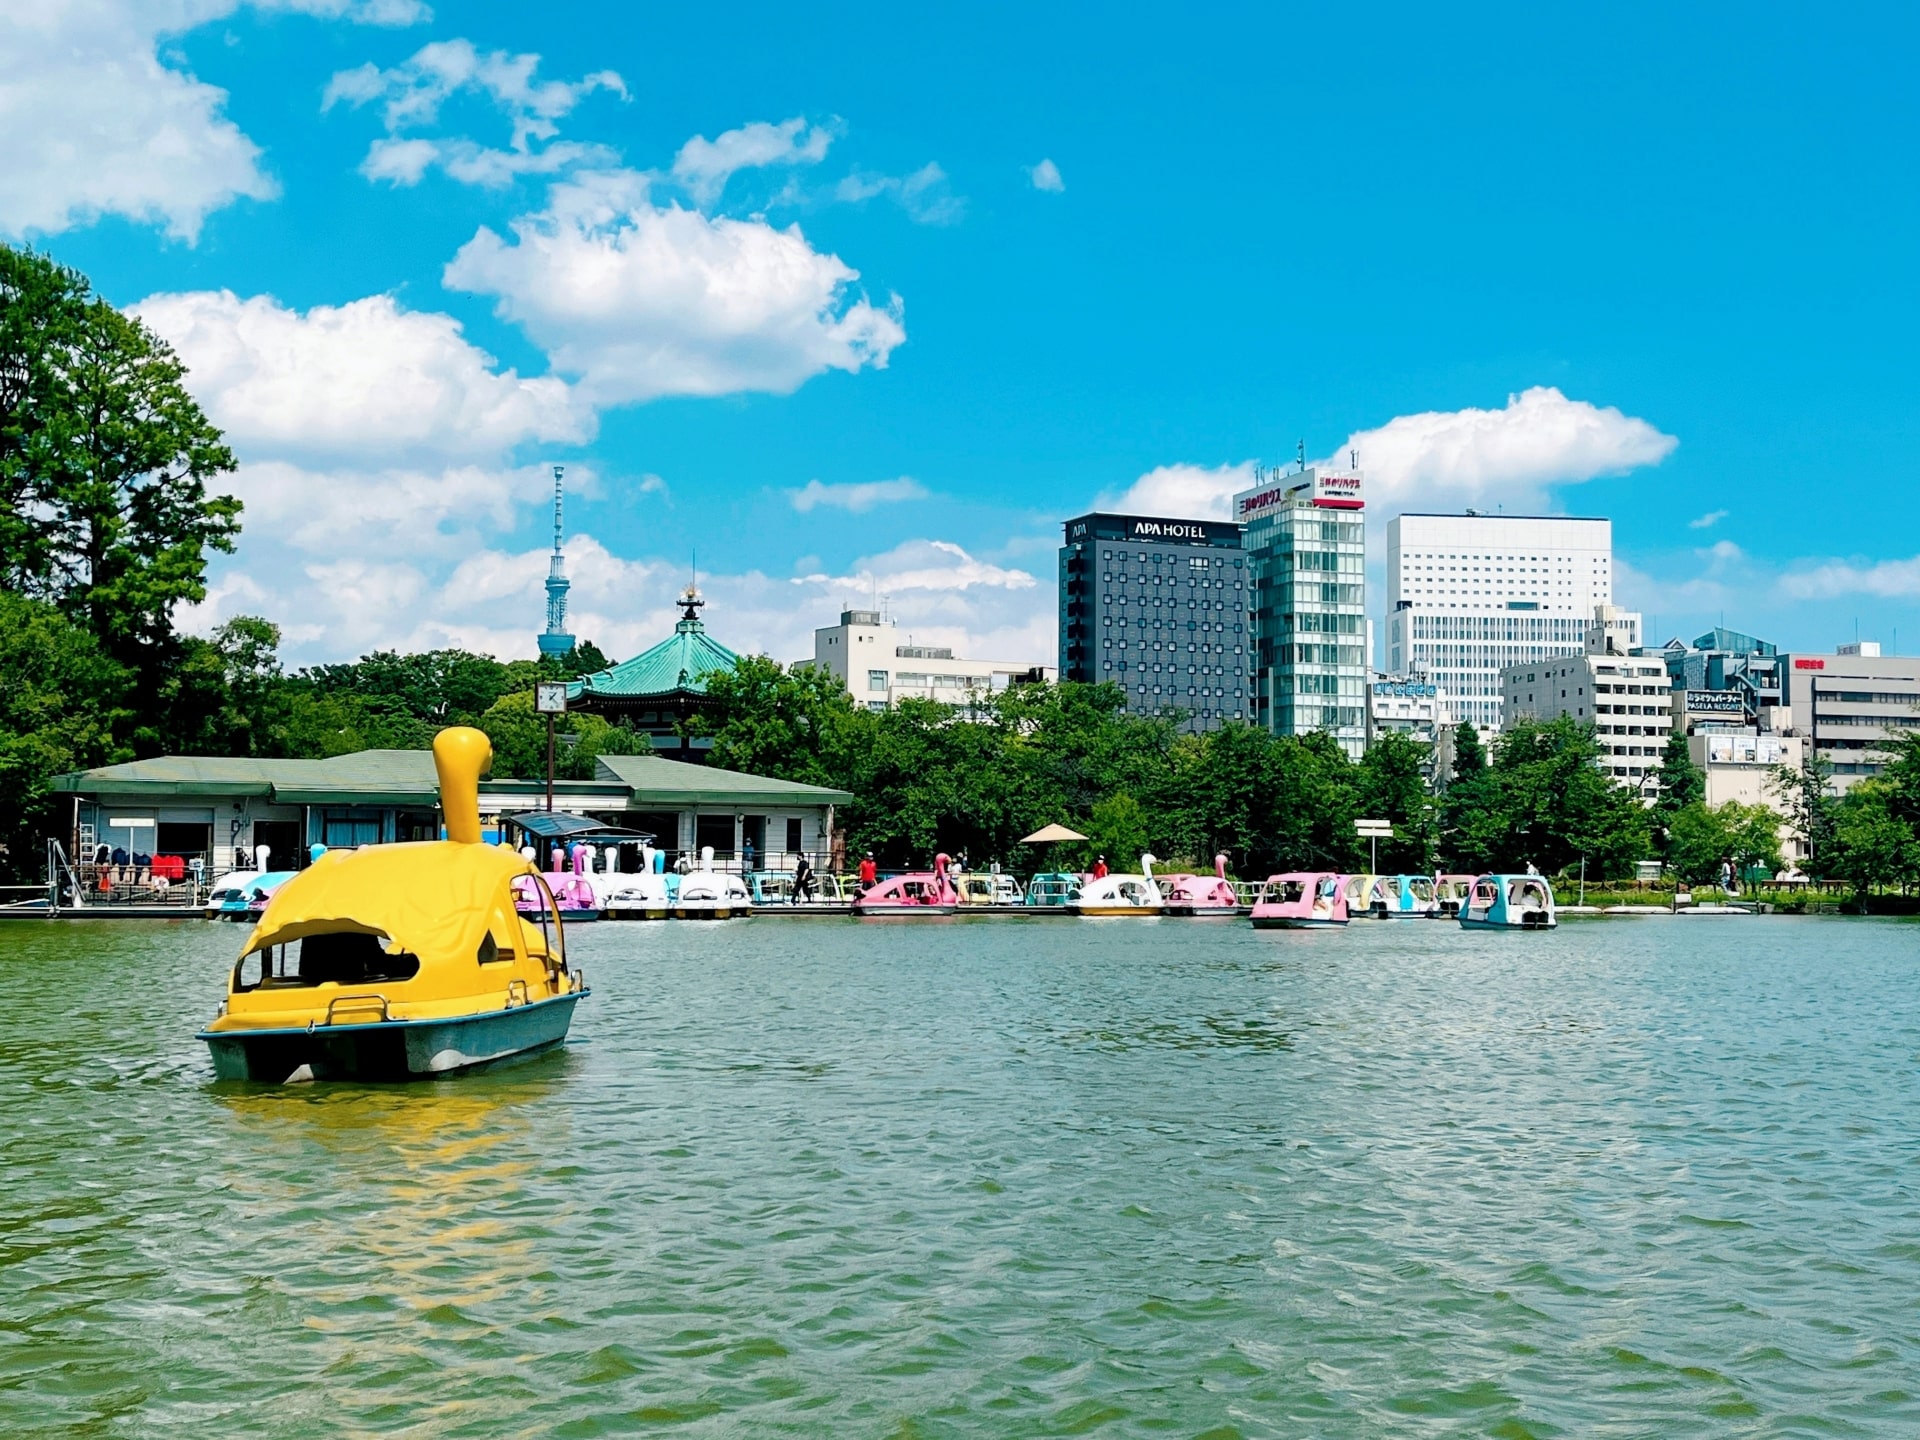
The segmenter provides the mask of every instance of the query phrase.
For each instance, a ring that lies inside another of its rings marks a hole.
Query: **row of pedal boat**
[[[648,850],[639,874],[594,868],[592,847],[577,844],[569,852],[553,849],[546,872],[527,870],[512,880],[516,910],[525,918],[541,921],[556,912],[568,924],[599,920],[727,919],[759,914],[882,917],[998,914],[1028,916],[1249,918],[1257,928],[1336,928],[1356,919],[1455,919],[1468,926],[1539,929],[1558,924],[1551,884],[1539,875],[1386,875],[1289,871],[1255,884],[1228,879],[1225,856],[1216,856],[1214,874],[1154,873],[1155,856],[1142,855],[1139,872],[1034,874],[1025,884],[1002,872],[956,872],[946,855],[936,856],[932,870],[887,876],[863,891],[850,877],[817,876],[807,897],[796,895],[793,872],[765,870],[743,874],[714,870],[712,849],[702,850],[699,865],[686,874],[665,870]],[[256,920],[287,875],[235,876],[216,888],[207,913]]]

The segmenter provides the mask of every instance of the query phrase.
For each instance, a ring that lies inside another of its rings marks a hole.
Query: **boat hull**
[[[1236,918],[1249,914],[1249,907],[1235,905],[1229,906],[1170,903],[1166,906],[1165,913],[1171,916],[1186,918]]]
[[[1071,907],[1072,913],[1083,917],[1100,918],[1123,917],[1138,918],[1162,916],[1168,912],[1161,906],[1099,905],[1083,905],[1077,904]]]
[[[1464,929],[1487,930],[1538,931],[1557,928],[1557,919],[1534,922],[1512,921],[1490,921],[1483,919],[1469,919],[1463,915],[1457,918],[1457,923]]]
[[[682,920],[720,920],[745,917],[751,914],[753,907],[746,901],[729,903],[697,902],[673,905],[670,909],[672,918]]]
[[[863,918],[890,917],[929,917],[952,916],[958,913],[961,907],[956,903],[926,904],[889,904],[884,902],[875,904],[856,902],[852,913]]]
[[[1344,919],[1332,919],[1282,916],[1264,916],[1255,914],[1251,921],[1254,928],[1305,929],[1344,928],[1349,922]]]
[[[398,1081],[435,1078],[551,1048],[565,1041],[575,1005],[591,990],[583,990],[503,1010],[456,1018],[249,1031],[206,1031],[198,1036],[208,1044],[217,1079],[274,1083],[292,1080]]]

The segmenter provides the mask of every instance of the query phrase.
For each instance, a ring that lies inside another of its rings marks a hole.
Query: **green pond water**
[[[1920,926],[1877,921],[1695,918],[1569,922],[1553,935],[1474,935],[1434,922],[1356,924],[1343,933],[1254,932],[1242,921],[785,921],[581,926],[572,939],[593,985],[566,1050],[488,1074],[398,1088],[216,1084],[194,1030],[211,1015],[242,931],[205,923],[5,922],[0,933],[0,1436],[1174,1435],[1245,1436],[1911,1436],[1920,1433]]]

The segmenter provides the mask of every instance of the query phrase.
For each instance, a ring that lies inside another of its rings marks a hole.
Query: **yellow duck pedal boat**
[[[574,1007],[588,992],[582,973],[567,966],[559,920],[535,924],[517,914],[512,882],[524,874],[545,888],[536,867],[511,850],[482,843],[477,785],[491,764],[491,743],[478,729],[456,727],[439,732],[433,747],[448,840],[328,852],[277,890],[243,948],[220,1013],[203,1032],[218,1078],[278,1082],[293,1080],[399,1080],[438,1076],[559,1045],[566,1037]]]

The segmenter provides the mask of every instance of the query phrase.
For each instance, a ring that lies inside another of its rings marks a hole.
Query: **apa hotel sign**
[[[1139,540],[1204,540],[1208,538],[1208,527],[1202,522],[1182,521],[1178,520],[1134,518],[1130,521],[1129,538]]]

